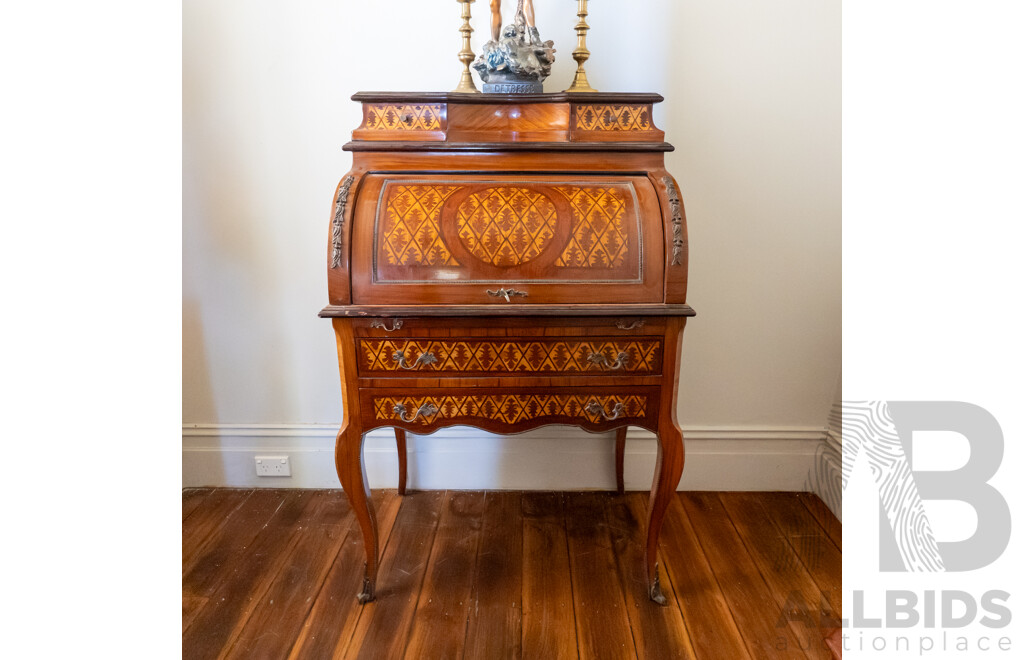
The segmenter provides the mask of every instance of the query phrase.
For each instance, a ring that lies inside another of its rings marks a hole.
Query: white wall
[[[665,96],[654,117],[677,149],[666,158],[685,198],[691,245],[690,299],[699,315],[687,325],[679,415],[684,427],[717,437],[810,439],[808,433],[824,429],[840,364],[840,2],[816,0],[609,3],[591,2],[588,75],[601,91],[651,91]],[[186,0],[184,4],[183,167],[183,426],[217,430],[218,425],[332,425],[340,421],[340,391],[331,328],[315,314],[326,302],[325,251],[332,192],[351,160],[341,149],[359,120],[359,107],[347,97],[359,90],[447,91],[455,86],[459,72],[459,5],[453,0],[348,1]],[[558,92],[572,81],[575,2],[540,0],[536,12],[543,37],[555,40],[559,56],[545,89]],[[225,460],[196,464],[198,454],[223,457],[231,441],[201,440],[185,433],[184,482],[237,481]],[[474,3],[474,49],[478,52],[488,26],[486,1]],[[578,483],[604,484],[604,466],[596,466]],[[444,451],[471,447],[473,441],[454,433]],[[591,440],[569,432],[564,443],[582,448]],[[744,453],[742,441],[725,452]]]

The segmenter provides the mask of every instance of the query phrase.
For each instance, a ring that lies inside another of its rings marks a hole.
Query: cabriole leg
[[[629,427],[623,427],[616,430],[615,464],[617,491],[619,495],[624,494],[624,452],[627,429]]]
[[[407,468],[407,455],[406,434],[404,430],[396,428],[395,431],[398,459],[398,494],[404,496],[406,492]]]
[[[664,606],[667,602],[661,591],[658,573],[657,557],[658,541],[667,507],[675,493],[683,470],[684,458],[683,440],[681,430],[672,422],[664,422],[659,426],[657,463],[648,508],[648,529],[646,546],[645,571],[650,599]]]
[[[378,536],[376,518],[362,460],[363,431],[350,424],[338,433],[335,454],[337,473],[362,532],[366,559],[364,577],[362,588],[357,598],[361,604],[374,599],[378,562]]]

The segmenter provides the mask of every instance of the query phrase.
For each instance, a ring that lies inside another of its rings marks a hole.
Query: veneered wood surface
[[[452,142],[568,142],[570,107],[568,103],[522,103],[508,102],[485,104],[453,104],[448,107],[448,122],[447,141]]]
[[[667,305],[653,304],[617,304],[603,305],[599,308],[589,305],[564,304],[560,305],[519,305],[511,304],[506,306],[453,305],[442,308],[429,306],[401,305],[328,305],[318,315],[323,318],[357,318],[378,317],[382,322],[415,317],[445,317],[457,323],[465,317],[473,317],[472,322],[483,327],[487,323],[525,317],[573,317],[572,327],[587,327],[588,317],[599,319],[604,324],[622,319],[646,316],[696,316],[695,310],[684,304]],[[545,318],[537,318],[533,321],[544,328]],[[555,324],[564,325],[566,320],[556,320]]]
[[[450,172],[443,174],[369,174],[363,178],[354,208],[351,250],[352,299],[356,304],[481,305],[644,302],[664,302],[663,272],[664,231],[661,205],[648,177],[624,174],[518,175]],[[505,298],[486,293],[510,288],[528,295]],[[540,235],[542,226],[550,233]]]
[[[517,433],[551,424],[570,424],[595,433],[627,424],[657,430],[660,407],[658,388],[632,384],[630,379],[621,378],[618,385],[601,387],[522,388],[510,385],[503,387],[456,387],[452,381],[446,379],[437,387],[420,387],[396,386],[360,390],[360,409],[363,431],[384,426],[398,427],[416,433],[429,433],[446,426],[468,425],[498,433]],[[588,407],[593,403],[598,403],[598,413]],[[404,406],[404,412],[397,411],[395,406]],[[434,413],[430,415],[428,406],[433,406]],[[620,411],[615,411],[618,404],[623,406]]]
[[[768,658],[807,657],[759,640],[766,628],[773,632],[782,612],[780,599],[811,604],[821,592],[793,542],[809,536],[831,543],[804,504],[805,495],[764,493],[676,495],[669,508],[661,545],[662,587],[669,604],[662,608],[647,600],[640,561],[646,493],[629,493],[622,497],[600,493],[417,493],[400,499],[393,491],[374,491],[384,559],[377,600],[360,607],[353,596],[363,576],[360,531],[340,491],[267,491],[283,503],[261,523],[253,541],[243,544],[227,536],[241,531],[227,523],[235,515],[252,520],[262,515],[247,511],[245,501],[211,533],[234,551],[220,564],[211,598],[183,594],[183,614],[190,623],[183,632],[183,657],[396,658],[563,658],[598,657],[734,659],[750,657],[743,640]],[[214,518],[220,488],[200,498],[190,515]],[[752,608],[750,596],[733,593],[756,583],[752,593],[770,592],[770,601],[760,609]],[[840,567],[820,565],[819,577],[840,584]],[[202,539],[183,537],[184,551]],[[776,550],[791,561],[771,561]],[[808,635],[832,632],[807,626]]]

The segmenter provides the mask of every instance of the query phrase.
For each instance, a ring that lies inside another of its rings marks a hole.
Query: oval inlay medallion
[[[555,234],[557,212],[551,200],[543,194],[523,187],[492,187],[470,194],[459,206],[457,212],[458,237],[472,255],[495,266],[516,266],[533,260],[545,249]]]

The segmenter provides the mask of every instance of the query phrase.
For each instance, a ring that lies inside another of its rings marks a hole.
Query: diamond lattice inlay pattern
[[[367,109],[365,128],[370,130],[417,131],[436,131],[441,129],[441,105],[371,105]]]
[[[360,366],[363,371],[402,371],[399,361],[393,358],[396,353],[402,353],[407,364],[415,364],[421,355],[428,352],[436,358],[436,362],[418,364],[414,371],[466,372],[583,373],[609,373],[609,365],[614,365],[621,352],[628,356],[614,373],[655,373],[659,370],[661,341],[657,339],[645,340],[492,340],[375,339],[360,341]],[[591,360],[592,355],[604,356],[604,362]]]
[[[416,411],[426,404],[436,405],[437,412],[432,415],[418,416],[414,422],[425,425],[442,419],[463,418],[479,418],[511,424],[547,417],[564,417],[585,419],[596,424],[604,420],[600,412],[586,409],[593,402],[597,402],[606,414],[611,415],[616,405],[621,403],[623,407],[619,418],[644,418],[647,414],[647,397],[643,395],[609,394],[474,394],[468,395],[406,396],[386,396],[373,398],[374,417],[379,420],[397,420],[399,416],[394,410],[395,404],[401,404],[409,412]]]
[[[594,105],[577,108],[575,128],[583,130],[622,131],[648,131],[652,130],[650,115],[647,107],[642,105]]]
[[[471,194],[459,207],[457,214],[459,237],[471,253],[482,260],[496,266],[515,266],[532,260],[546,247],[554,235],[558,213],[549,198],[542,194],[523,187],[494,187]]]
[[[445,200],[458,190],[458,186],[428,185],[396,185],[389,188],[380,233],[382,240],[381,250],[384,261],[391,265],[403,265],[455,266],[459,265],[448,249],[441,237],[439,223],[440,210]]]
[[[629,240],[625,225],[626,200],[621,188],[594,186],[576,187],[557,187],[570,201],[574,215],[573,231],[569,242],[556,262],[556,266],[567,267],[597,267],[614,268],[621,267],[629,250]]]

